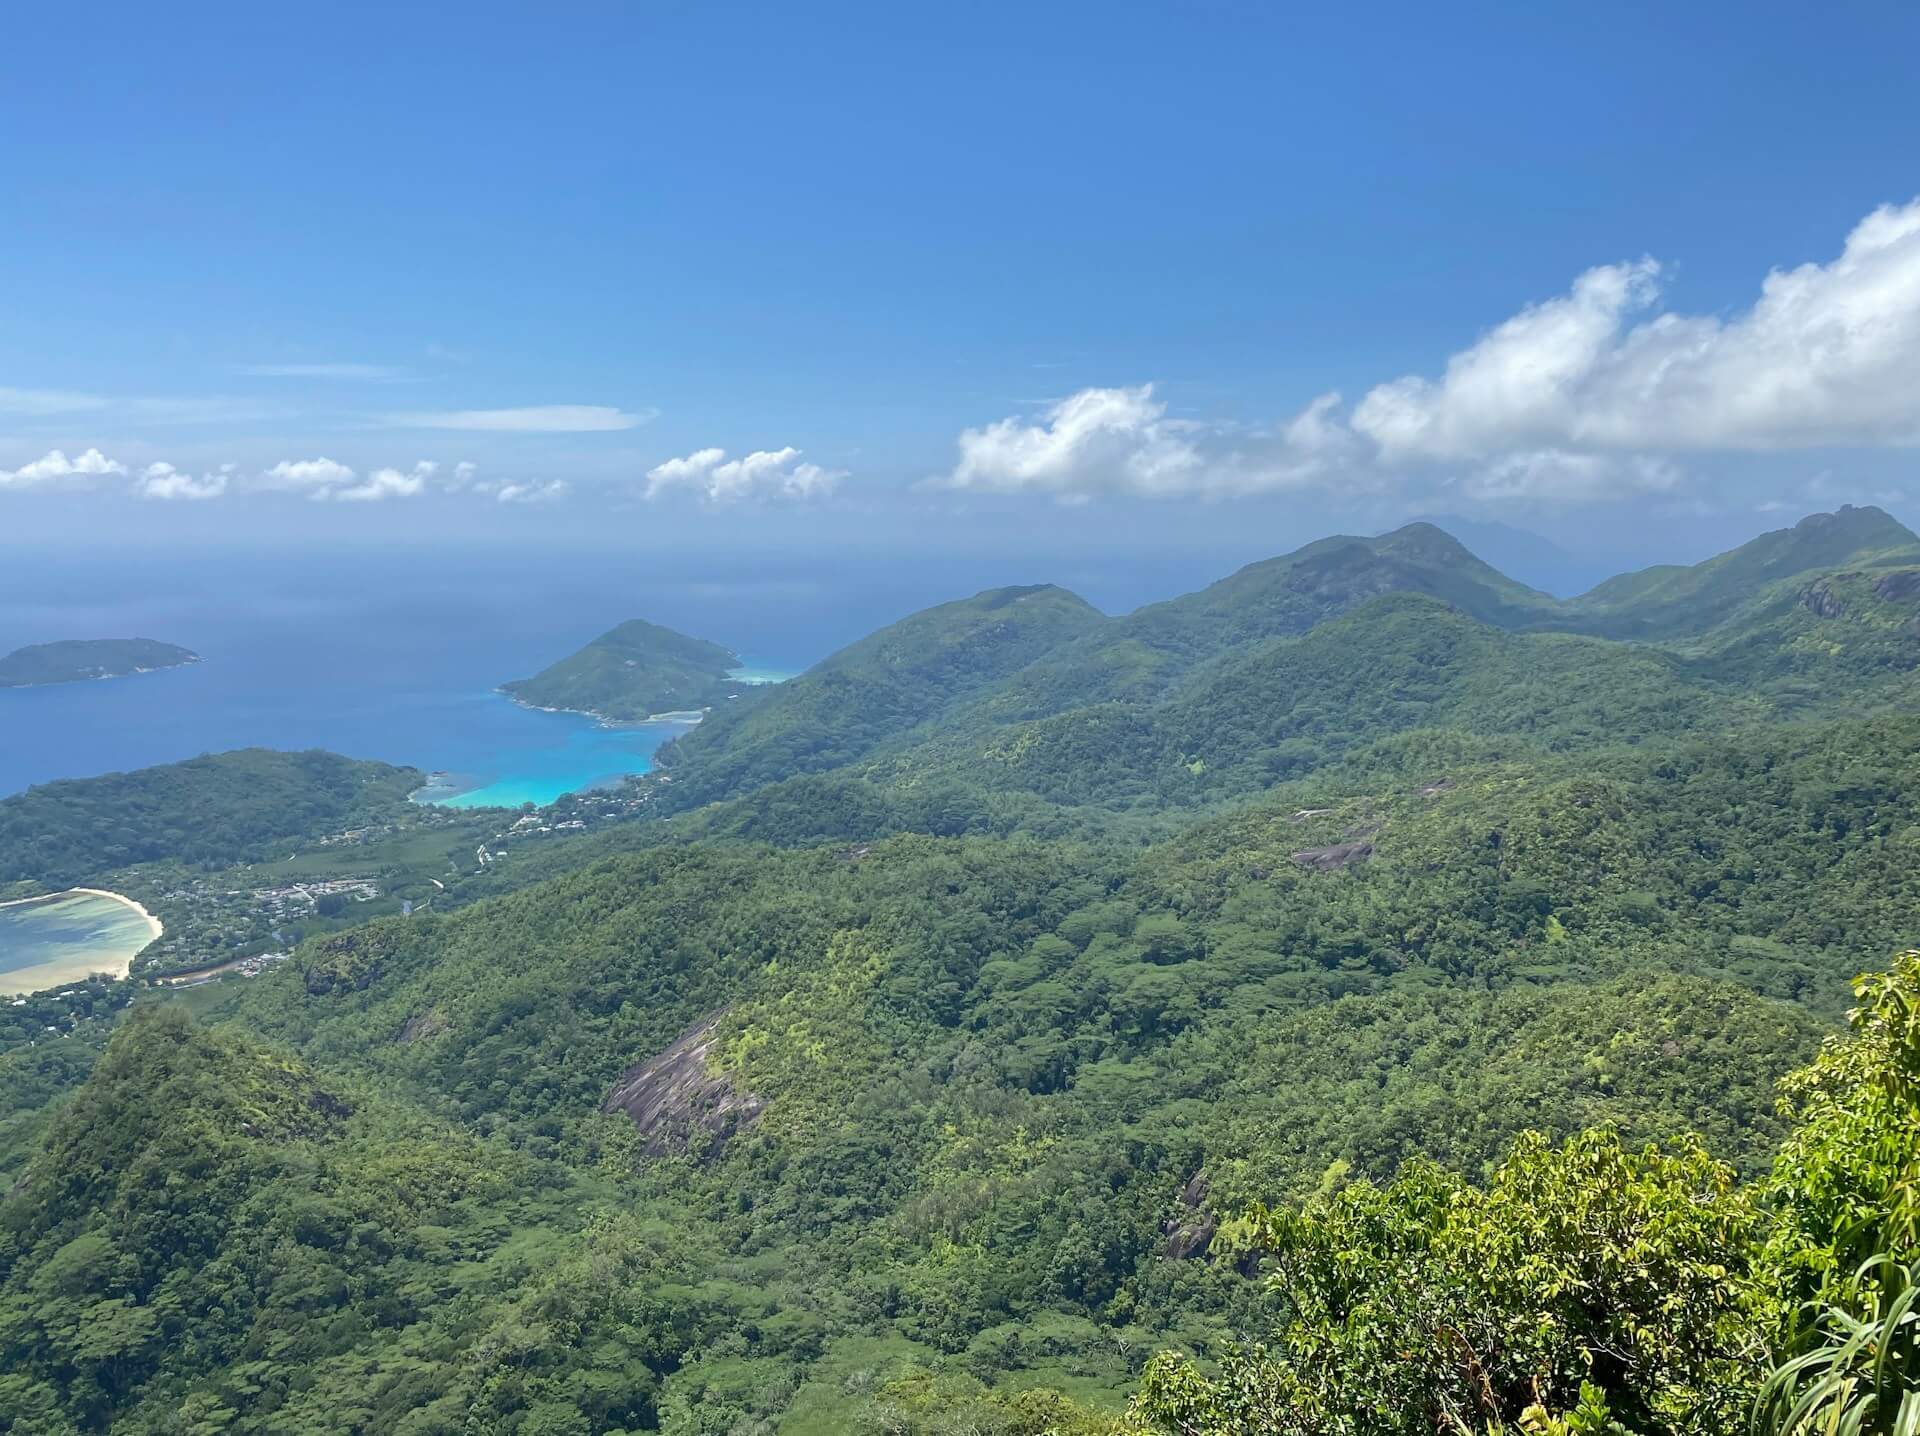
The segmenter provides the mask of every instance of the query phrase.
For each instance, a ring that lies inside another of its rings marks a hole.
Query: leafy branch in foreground
[[[1215,1248],[1263,1265],[1288,1317],[1267,1343],[1222,1350],[1212,1371],[1171,1352],[1150,1362],[1132,1412],[1147,1429],[1187,1436],[1531,1431],[1733,1432],[1750,1416],[1760,1436],[1913,1436],[1920,1431],[1920,1289],[1913,1281],[1920,1164],[1920,951],[1901,954],[1887,973],[1858,979],[1851,1035],[1830,1040],[1811,1066],[1784,1082],[1783,1109],[1799,1121],[1767,1181],[1744,1189],[1693,1140],[1629,1150],[1609,1130],[1587,1131],[1557,1148],[1538,1134],[1523,1135],[1483,1188],[1421,1160],[1384,1187],[1359,1181],[1295,1210],[1258,1209],[1222,1230]]]

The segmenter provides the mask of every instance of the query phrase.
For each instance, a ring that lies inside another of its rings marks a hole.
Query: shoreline
[[[0,682],[0,691],[22,691],[50,687],[67,686],[75,683],[109,681],[152,673],[169,671],[206,661],[202,655],[195,654],[177,662],[148,667],[137,667],[118,673],[78,674],[69,677],[39,680],[28,682]]]
[[[496,688],[493,692],[507,698],[517,706],[536,712],[589,717],[601,728],[619,730],[642,727],[660,722],[695,723],[701,720],[710,709],[679,710],[649,715],[641,719],[618,719],[594,709],[560,707],[543,705],[526,700],[502,688]]]
[[[73,887],[59,891],[0,903],[0,908],[53,901],[76,894],[111,899],[137,912],[148,923],[148,939],[116,962],[90,957],[59,958],[0,973],[0,996],[11,998],[29,995],[82,982],[95,975],[105,976],[111,980],[127,980],[135,958],[163,934],[165,928],[159,919],[134,898],[109,890],[86,887]]]

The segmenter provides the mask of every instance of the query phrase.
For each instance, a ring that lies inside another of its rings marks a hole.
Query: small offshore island
[[[200,662],[200,655],[182,646],[141,638],[115,639],[64,640],[22,647],[0,659],[0,688],[27,687],[121,677]]]
[[[666,719],[693,720],[716,703],[737,697],[754,682],[734,675],[742,661],[738,655],[719,645],[637,619],[621,624],[532,677],[502,684],[501,691],[528,706],[554,711],[583,713],[609,723],[627,724]]]

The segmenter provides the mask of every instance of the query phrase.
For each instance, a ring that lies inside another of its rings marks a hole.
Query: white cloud
[[[627,412],[615,407],[592,405],[553,405],[483,410],[401,412],[385,416],[385,422],[396,427],[495,432],[603,432],[631,429],[651,421],[658,413],[652,410]]]
[[[239,366],[238,373],[256,377],[277,377],[376,382],[391,382],[414,378],[413,372],[402,366],[346,362],[318,363],[260,363]]]
[[[1877,209],[1852,229],[1837,259],[1767,274],[1752,305],[1728,318],[1660,312],[1662,267],[1650,258],[1587,270],[1563,296],[1526,307],[1450,358],[1437,378],[1408,375],[1374,386],[1347,415],[1337,394],[1325,394],[1275,430],[1170,420],[1151,386],[1086,389],[1054,404],[1038,422],[1014,416],[961,432],[957,464],[938,484],[950,488],[1050,494],[1065,501],[1112,493],[1157,496],[1217,496],[1303,488],[1377,489],[1446,486],[1488,502],[1579,503],[1675,491],[1687,480],[1674,454],[1778,452],[1804,448],[1896,448],[1920,445],[1920,202]]]
[[[674,489],[689,489],[716,505],[769,497],[803,500],[828,496],[846,475],[844,471],[829,470],[810,462],[800,462],[801,451],[790,446],[775,450],[756,451],[730,461],[722,448],[704,448],[684,457],[667,460],[647,472],[645,494],[650,500]]]
[[[324,456],[316,459],[281,461],[263,473],[262,480],[268,487],[313,491],[342,486],[351,483],[357,476],[352,468]]]
[[[149,464],[141,473],[135,484],[135,492],[144,499],[174,501],[201,501],[214,499],[226,494],[234,465],[223,465],[220,471],[196,477],[180,470],[170,463],[162,461]]]
[[[938,486],[999,492],[1036,492],[1072,501],[1103,493],[1160,497],[1245,494],[1293,489],[1328,480],[1347,469],[1358,444],[1338,417],[1339,395],[1321,395],[1276,432],[1245,433],[1223,426],[1169,419],[1151,384],[1134,387],[1086,389],[1053,404],[1038,423],[1011,417],[959,435],[960,461]]]
[[[98,448],[90,448],[70,459],[63,450],[55,449],[15,470],[0,470],[0,488],[12,487],[23,488],[60,479],[126,474],[126,467],[117,460],[109,459]]]
[[[570,485],[564,480],[550,480],[542,482],[505,482],[482,488],[491,493],[497,501],[504,504],[538,504],[559,501],[570,492]]]
[[[376,469],[361,480],[353,468],[326,457],[304,460],[282,461],[263,473],[262,482],[269,487],[305,492],[314,501],[369,502],[418,496],[439,469],[439,463],[422,459],[406,470],[391,467]]]
[[[344,502],[377,502],[392,498],[407,498],[419,495],[439,468],[434,461],[419,461],[409,470],[386,468],[375,470],[361,483],[321,491],[314,496]]]
[[[1836,260],[1767,274],[1754,305],[1730,319],[1661,312],[1631,325],[1627,320],[1658,301],[1660,268],[1651,261],[1589,270],[1565,297],[1526,309],[1450,360],[1439,381],[1409,376],[1375,388],[1355,409],[1353,427],[1378,444],[1385,460],[1473,457],[1512,447],[1545,445],[1592,449],[1681,449],[1759,451],[1818,446],[1902,446],[1920,441],[1920,204],[1878,208],[1854,227]]]

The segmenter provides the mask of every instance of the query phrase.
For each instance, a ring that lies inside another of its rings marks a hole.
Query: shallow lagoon
[[[416,800],[460,808],[550,803],[562,794],[613,786],[627,776],[649,772],[654,751],[693,725],[686,721],[663,721],[614,728],[582,715],[534,712],[531,716],[542,721],[526,725],[524,741],[515,741],[521,732],[501,734],[502,744],[491,756],[485,770],[473,774],[436,773],[431,783],[415,795]]]
[[[56,895],[0,905],[0,994],[10,995],[41,990],[81,980],[95,971],[124,977],[131,959],[158,935],[158,924],[130,902],[114,896],[76,890]]]

